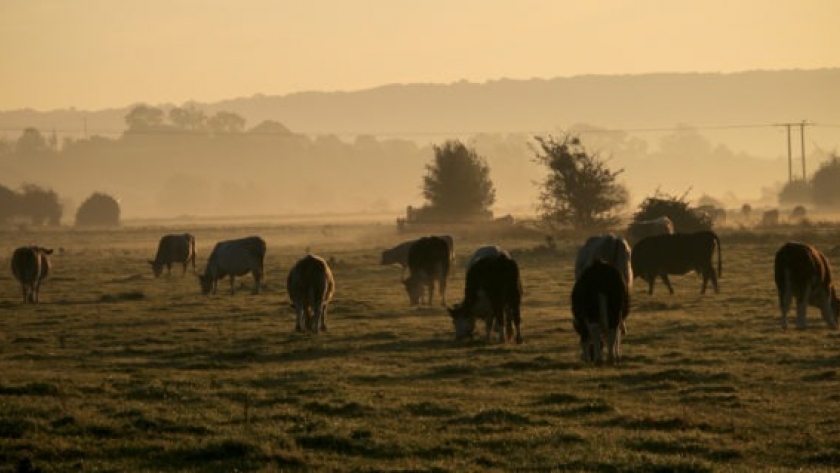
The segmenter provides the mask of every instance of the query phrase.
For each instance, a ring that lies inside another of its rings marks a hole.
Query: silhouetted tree
[[[129,131],[146,131],[162,127],[164,124],[165,114],[161,109],[145,105],[138,105],[131,110],[125,117],[126,124],[128,125]]]
[[[646,198],[639,206],[638,210],[633,216],[633,221],[637,222],[656,219],[664,216],[669,218],[673,223],[675,232],[692,232],[711,229],[713,225],[712,216],[704,212],[698,212],[692,209],[685,195],[678,197],[661,193],[657,191],[654,195]]]
[[[246,120],[239,115],[231,112],[220,111],[206,121],[210,131],[217,134],[236,133],[241,133],[245,128]]]
[[[15,215],[18,210],[18,195],[12,190],[0,184],[0,224],[8,222]]]
[[[812,190],[813,202],[819,206],[832,207],[836,207],[840,206],[840,157],[836,154],[832,154],[830,159],[822,164],[813,175],[811,188]]]
[[[118,226],[120,222],[120,208],[118,202],[112,197],[106,194],[97,192],[93,194],[84,201],[79,208],[76,214],[75,224],[78,226]]]
[[[581,229],[605,227],[618,223],[618,217],[614,213],[628,202],[628,190],[615,180],[624,170],[612,171],[596,153],[588,153],[577,136],[566,134],[560,139],[551,136],[545,137],[535,136],[539,149],[535,150],[535,161],[547,167],[549,172],[546,178],[538,183],[541,189],[538,205],[538,210],[543,220],[553,226],[566,225]]]
[[[59,225],[63,211],[58,196],[54,191],[45,189],[33,184],[27,184],[22,187],[21,195],[18,198],[19,214],[30,218],[33,224],[40,225],[46,224],[53,225]]]
[[[485,159],[459,141],[453,140],[434,146],[434,162],[426,165],[426,174],[423,180],[423,195],[427,202],[422,213],[430,218],[450,220],[465,218],[492,218],[490,209],[495,201],[495,190],[489,175],[490,170]]]
[[[193,105],[186,105],[183,107],[175,107],[169,111],[169,118],[171,123],[177,128],[189,131],[203,131],[206,127],[207,118],[205,113],[197,108]]]
[[[778,196],[778,200],[780,204],[789,204],[812,203],[814,199],[814,190],[812,184],[805,180],[793,180],[784,185]]]
[[[20,137],[17,141],[15,147],[15,152],[20,156],[29,156],[45,154],[52,150],[47,140],[38,129],[29,127],[25,129]]]

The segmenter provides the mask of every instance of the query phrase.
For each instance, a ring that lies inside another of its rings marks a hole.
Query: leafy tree
[[[779,204],[790,204],[811,203],[814,199],[814,192],[812,184],[805,180],[797,180],[791,181],[784,185],[778,196]]]
[[[426,174],[423,180],[423,195],[427,202],[423,214],[431,218],[449,219],[485,217],[492,215],[490,209],[495,201],[495,189],[489,176],[490,170],[485,159],[459,141],[451,140],[439,146],[434,146],[435,157],[433,163],[426,165]]]
[[[33,184],[27,184],[22,187],[22,192],[18,199],[20,212],[21,215],[28,216],[34,224],[41,225],[46,223],[50,225],[59,225],[62,214],[62,206],[59,202],[58,196],[54,191],[45,189]]]
[[[823,163],[813,176],[811,188],[814,203],[820,206],[831,207],[836,207],[840,206],[840,157],[836,154],[832,154],[831,159]]]
[[[25,129],[16,143],[15,148],[16,153],[21,156],[29,156],[45,154],[51,150],[51,148],[47,140],[38,129],[30,127]]]
[[[546,178],[538,183],[541,188],[538,206],[538,210],[543,220],[553,226],[568,225],[579,229],[598,228],[617,224],[619,219],[615,212],[627,204],[628,198],[628,190],[615,180],[624,170],[613,171],[608,168],[605,161],[596,154],[587,152],[577,136],[566,134],[560,139],[551,136],[545,137],[534,137],[540,148],[535,150],[535,161],[547,167],[549,172]]]
[[[120,208],[118,202],[112,197],[106,194],[97,192],[88,197],[81,205],[77,211],[75,222],[77,226],[118,226],[120,222]]]
[[[18,207],[18,195],[12,190],[0,184],[0,224],[5,223],[16,214]]]
[[[210,131],[217,134],[240,133],[245,129],[246,120],[238,114],[224,111],[220,111],[210,118],[208,119],[207,124]]]
[[[162,127],[164,124],[165,114],[161,109],[145,105],[139,105],[134,108],[126,115],[125,119],[130,131],[146,131]]]
[[[207,118],[205,113],[197,108],[193,105],[188,105],[183,107],[175,107],[169,111],[169,118],[171,123],[177,128],[189,131],[203,131],[206,127]]]

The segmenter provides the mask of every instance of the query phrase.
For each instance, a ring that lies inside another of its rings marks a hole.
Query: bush
[[[77,212],[75,222],[77,226],[118,226],[120,223],[120,208],[118,202],[112,197],[103,193],[94,193],[82,203]]]
[[[675,232],[688,233],[703,230],[710,230],[713,225],[711,216],[703,212],[697,212],[690,208],[684,196],[678,197],[657,192],[654,196],[646,198],[640,205],[638,210],[633,217],[634,222],[656,219],[666,215],[673,223]]]

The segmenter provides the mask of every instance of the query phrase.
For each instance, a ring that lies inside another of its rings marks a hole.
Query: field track
[[[458,258],[449,278],[448,303],[461,301],[465,259],[482,244],[499,243],[512,251],[520,266],[525,289],[521,345],[454,341],[451,323],[443,307],[411,309],[401,284],[399,267],[379,266],[380,251],[414,235],[398,235],[390,224],[306,225],[160,227],[127,227],[116,230],[0,232],[3,268],[0,272],[0,471],[601,471],[835,471],[840,468],[840,332],[828,329],[816,309],[809,310],[809,329],[781,331],[772,268],[774,252],[788,239],[810,242],[825,252],[840,243],[840,227],[782,228],[770,232],[720,231],[724,259],[720,294],[699,295],[700,279],[695,275],[673,276],[674,296],[658,282],[652,297],[636,279],[622,366],[584,366],[580,361],[569,307],[575,252],[586,236],[562,238],[551,248],[541,235],[512,231],[497,234],[453,229]],[[251,296],[252,278],[240,278],[237,295],[228,295],[225,281],[216,296],[204,297],[192,272],[154,279],[148,264],[161,234],[186,230],[197,236],[197,271],[202,271],[213,242],[224,239],[260,234],[268,243],[266,291]],[[329,332],[315,336],[297,334],[285,289],[286,272],[307,250],[331,260],[338,290],[328,318]],[[14,248],[31,242],[56,249],[53,275],[43,284],[39,305],[24,305],[7,264]],[[832,257],[834,274],[840,274],[840,257]]]

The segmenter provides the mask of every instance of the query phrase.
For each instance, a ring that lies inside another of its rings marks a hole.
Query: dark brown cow
[[[840,311],[840,301],[837,296],[833,284],[831,269],[827,259],[822,253],[811,245],[795,242],[787,242],[776,252],[774,270],[781,312],[781,322],[782,328],[787,328],[787,315],[793,299],[796,299],[797,311],[796,326],[801,329],[807,328],[806,313],[808,305],[820,308],[823,318],[829,327],[837,330]]]
[[[195,237],[188,233],[182,234],[172,234],[161,237],[156,255],[154,260],[147,260],[152,268],[155,277],[159,278],[165,266],[167,270],[167,274],[171,274],[171,268],[173,263],[181,263],[183,266],[183,274],[185,274],[189,263],[191,262],[193,271],[195,274]]]
[[[223,241],[216,244],[209,257],[204,274],[198,276],[203,294],[216,294],[218,280],[230,276],[231,295],[235,293],[235,277],[251,273],[254,279],[254,285],[253,294],[259,294],[264,274],[264,262],[266,251],[266,242],[257,235],[239,239]]]
[[[14,251],[11,262],[11,269],[14,276],[21,286],[24,303],[37,303],[39,300],[39,292],[42,281],[49,275],[51,267],[48,255],[52,254],[54,250],[32,245],[18,248]]]
[[[446,306],[446,284],[451,261],[450,247],[445,239],[435,236],[419,238],[410,248],[408,256],[409,277],[403,281],[412,306],[422,304],[424,294],[428,287],[428,305],[432,304],[435,282],[437,281],[441,295],[441,304]]]
[[[518,265],[507,252],[498,247],[483,247],[483,250],[494,248],[499,251],[494,254],[474,257],[468,268],[465,284],[465,294],[462,302],[448,309],[455,328],[455,340],[472,337],[475,329],[476,319],[485,320],[486,338],[489,342],[494,328],[498,330],[500,343],[513,338],[518,343],[522,343],[520,326],[521,318],[520,309],[522,294],[522,287]]]
[[[629,314],[629,293],[623,277],[615,267],[596,259],[582,273],[575,283],[571,296],[574,327],[580,337],[581,355],[584,362],[601,362],[603,341],[606,334],[609,362],[616,363],[620,362],[622,333],[619,328]]]
[[[290,271],[287,280],[287,290],[293,308],[296,312],[296,332],[312,332],[327,331],[327,309],[335,290],[335,282],[328,264],[324,259],[313,255],[307,255],[296,263]]]
[[[637,277],[642,277],[649,285],[648,293],[652,295],[655,278],[660,277],[667,287],[670,293],[674,293],[668,274],[685,274],[691,271],[695,271],[702,275],[703,279],[701,290],[701,294],[705,294],[708,281],[711,280],[715,293],[719,291],[717,280],[722,270],[720,239],[713,231],[702,231],[693,233],[679,233],[671,235],[658,235],[645,238],[634,246],[631,253],[631,262],[633,274]],[[714,253],[717,247],[718,258],[717,273],[713,265]]]

